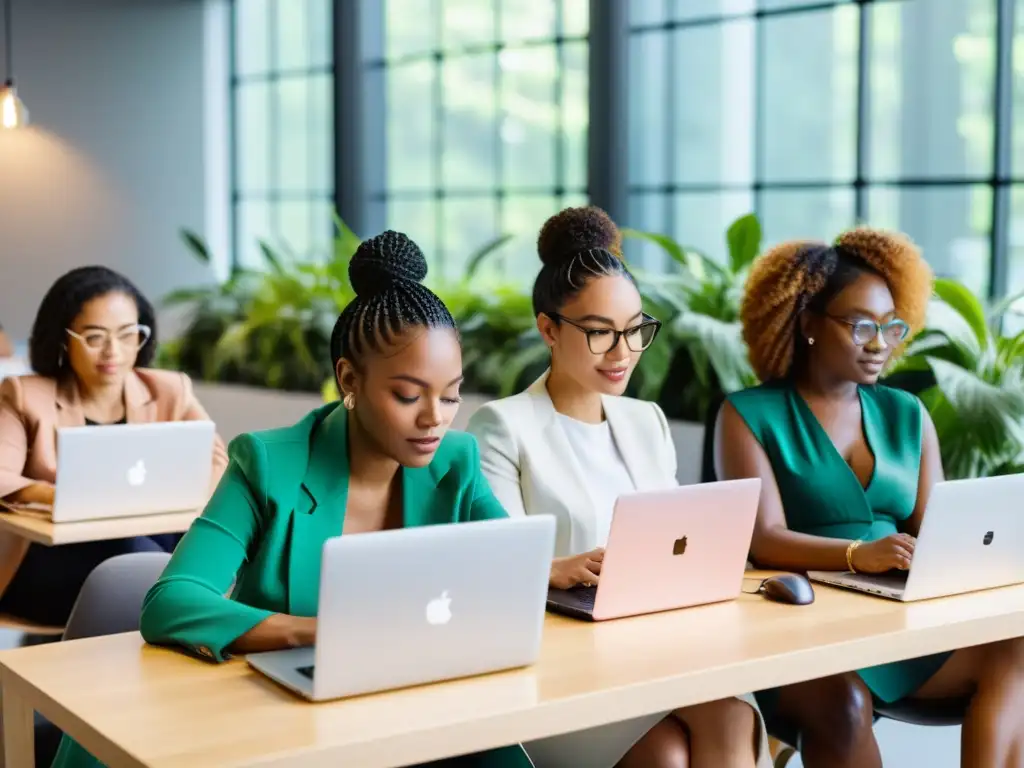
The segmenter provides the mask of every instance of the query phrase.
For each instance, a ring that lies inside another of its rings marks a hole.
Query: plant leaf
[[[472,280],[480,267],[491,256],[498,251],[514,237],[510,234],[503,234],[486,243],[471,254],[467,261],[465,269],[467,280]]]
[[[987,320],[984,308],[981,302],[964,284],[949,278],[940,278],[935,281],[935,294],[947,305],[956,311],[973,332],[979,348],[983,350],[989,347],[990,340]]]
[[[278,275],[284,275],[285,273],[281,260],[268,243],[262,240],[258,240],[258,245],[264,259],[272,271]]]
[[[183,229],[181,232],[181,237],[191,252],[197,259],[205,264],[212,264],[212,257],[205,241],[199,235],[192,231]]]
[[[733,272],[739,272],[749,266],[757,256],[760,251],[762,240],[762,230],[760,222],[756,214],[750,213],[739,218],[728,228],[726,236],[729,253],[730,265]]]
[[[725,394],[750,386],[755,380],[748,359],[748,351],[743,341],[740,323],[724,322],[713,317],[693,312],[685,312],[675,319],[672,328],[677,337],[690,349],[695,361],[705,354]]]

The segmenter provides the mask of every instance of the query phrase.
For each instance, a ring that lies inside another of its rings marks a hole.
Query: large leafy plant
[[[637,274],[647,311],[665,322],[664,336],[641,357],[636,390],[638,396],[657,400],[670,418],[703,421],[722,395],[752,385],[755,381],[742,337],[739,314],[744,285],[751,265],[761,250],[762,228],[756,215],[748,214],[733,221],[726,233],[727,258],[718,260],[663,235],[626,229],[625,236],[653,243],[666,252],[679,269],[668,275]]]
[[[1009,335],[1003,331],[1012,306],[1021,296],[1016,295],[986,307],[965,285],[951,279],[937,279],[925,329],[909,345],[905,355],[895,366],[892,378],[927,375],[927,384],[921,396],[935,422],[946,475],[951,478],[977,477],[1017,472],[1024,467],[1024,332]]]

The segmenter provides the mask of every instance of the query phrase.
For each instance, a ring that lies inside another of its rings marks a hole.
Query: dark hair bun
[[[362,242],[351,259],[348,270],[351,284],[357,296],[367,296],[383,292],[402,279],[419,283],[425,278],[428,270],[426,260],[420,248],[405,234],[390,230]]]
[[[591,249],[602,249],[608,251],[621,258],[621,234],[615,224],[604,210],[595,206],[587,206],[566,209],[548,219],[541,229],[537,243],[538,253],[542,262],[546,265],[554,265],[572,258],[577,253]]]

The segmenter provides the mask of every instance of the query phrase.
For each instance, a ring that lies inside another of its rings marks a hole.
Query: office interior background
[[[16,340],[25,342],[40,298],[58,274],[83,263],[104,263],[129,275],[155,301],[183,288],[219,285],[237,268],[270,270],[260,242],[268,244],[290,270],[327,263],[337,246],[335,213],[358,237],[395,227],[416,239],[429,259],[432,280],[445,284],[464,278],[474,255],[503,235],[512,236],[486,260],[481,291],[527,291],[539,265],[533,244],[542,221],[567,205],[598,204],[623,226],[665,236],[727,265],[726,229],[751,211],[760,219],[764,247],[788,238],[830,238],[858,222],[905,231],[919,243],[938,275],[956,277],[980,297],[990,300],[1024,291],[1024,0],[33,0],[13,0],[9,36],[13,74],[32,117],[29,129],[0,133],[0,321]],[[218,394],[211,385],[200,396],[229,438],[259,417],[282,424],[306,411],[310,397],[276,390],[238,413],[238,393]],[[958,729],[917,729],[886,723],[879,726],[887,759],[897,766],[926,752],[929,766],[953,765]],[[673,276],[682,268],[667,250],[648,240],[626,238],[627,259],[646,274]],[[169,340],[188,323],[183,308],[161,303],[162,334]],[[180,236],[184,229],[203,238],[210,259],[195,259]]]

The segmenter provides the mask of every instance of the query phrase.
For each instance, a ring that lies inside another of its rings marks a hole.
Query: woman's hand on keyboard
[[[891,535],[881,539],[859,545],[852,553],[852,562],[857,572],[868,573],[883,573],[892,569],[908,570],[913,556],[916,540],[908,534],[901,533]]]
[[[550,586],[559,589],[566,589],[579,585],[589,586],[597,584],[604,555],[604,548],[599,548],[576,556],[555,559],[552,563],[549,582]]]

